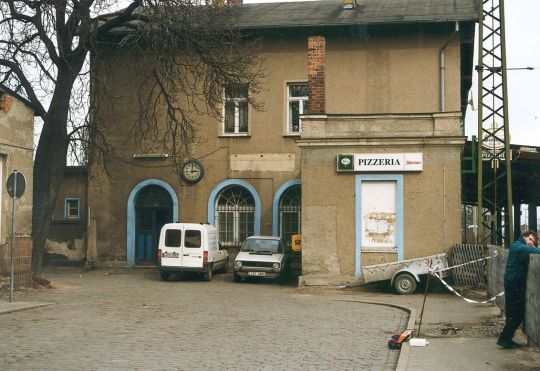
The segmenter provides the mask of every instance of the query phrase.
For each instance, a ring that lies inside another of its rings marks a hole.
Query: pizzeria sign
[[[423,153],[356,153],[354,154],[337,154],[337,172],[388,172],[411,171],[423,171]]]

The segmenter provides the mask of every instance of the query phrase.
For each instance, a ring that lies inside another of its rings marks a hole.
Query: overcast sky
[[[506,0],[504,4],[505,8],[506,46],[507,68],[535,67],[535,70],[507,70],[509,124],[511,143],[525,145],[540,146],[540,95],[538,91],[540,87],[540,43],[537,36],[540,32],[540,23],[538,19],[540,12],[540,0]],[[466,135],[477,135],[477,112],[472,110],[470,105],[466,117]],[[474,105],[474,109],[478,108],[476,80],[476,72],[473,72],[474,84],[472,89]],[[473,64],[477,64],[476,56]]]

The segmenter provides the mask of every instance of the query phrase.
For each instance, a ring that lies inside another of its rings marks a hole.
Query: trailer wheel
[[[414,277],[410,274],[406,273],[402,273],[397,276],[394,281],[394,287],[397,293],[401,295],[407,295],[411,294],[415,292],[417,287],[417,283]]]

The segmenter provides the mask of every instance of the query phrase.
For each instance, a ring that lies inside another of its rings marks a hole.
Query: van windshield
[[[246,252],[269,253],[283,253],[283,249],[281,244],[279,240],[261,239],[249,239],[245,241],[241,251]]]

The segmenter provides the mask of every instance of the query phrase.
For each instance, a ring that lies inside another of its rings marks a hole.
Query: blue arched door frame
[[[134,187],[130,193],[127,203],[127,262],[128,266],[133,266],[135,263],[135,233],[136,223],[135,202],[138,192],[145,187],[151,185],[156,185],[161,187],[167,191],[171,197],[173,205],[173,221],[178,221],[179,209],[178,199],[175,190],[167,183],[158,179],[148,179],[141,182]]]
[[[252,185],[247,182],[243,180],[237,179],[229,179],[216,185],[211,193],[208,200],[208,223],[214,225],[215,225],[215,209],[217,196],[219,195],[220,191],[229,186],[235,185],[240,186],[246,189],[250,192],[254,199],[255,204],[254,221],[254,231],[255,235],[260,235],[260,204],[261,206],[260,198],[256,190]]]
[[[272,236],[279,236],[279,206],[280,200],[282,196],[289,188],[297,185],[301,185],[301,179],[294,179],[288,181],[281,186],[276,192],[274,197],[272,209],[273,215],[272,213],[273,218],[272,223]]]

